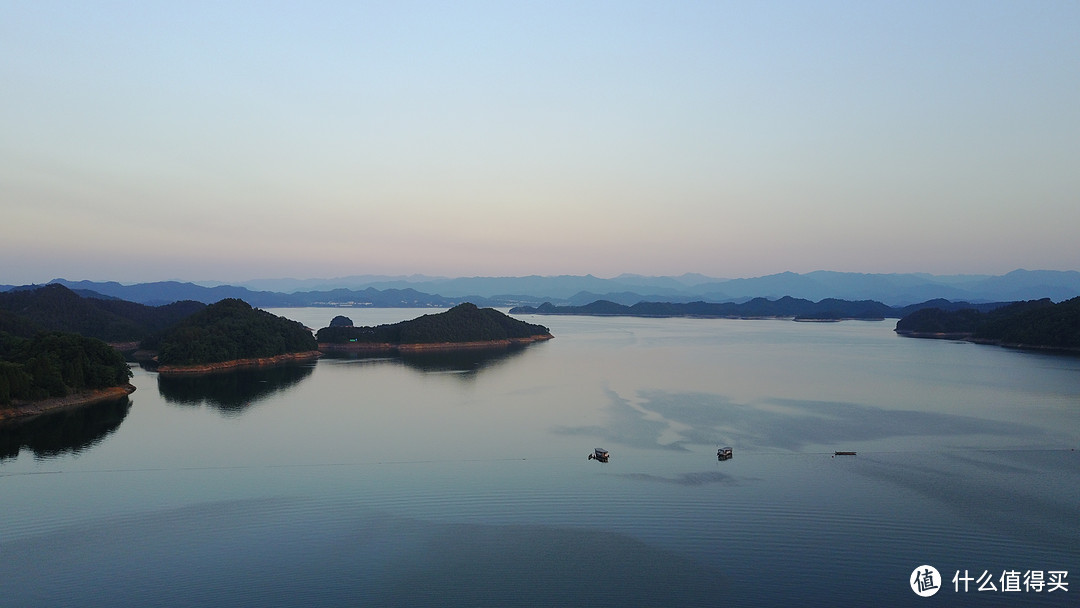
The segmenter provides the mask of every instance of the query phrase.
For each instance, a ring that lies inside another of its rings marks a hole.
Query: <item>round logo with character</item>
[[[922,597],[929,597],[934,595],[940,589],[942,581],[939,573],[937,569],[928,565],[921,565],[914,570],[909,578],[911,589],[918,595]]]

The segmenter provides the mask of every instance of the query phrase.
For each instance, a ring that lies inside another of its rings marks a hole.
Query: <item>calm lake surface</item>
[[[556,339],[513,351],[418,358],[322,359],[315,364],[194,378],[162,378],[136,367],[130,399],[0,428],[0,606],[659,606],[869,605],[1076,606],[1080,597],[1080,400],[1080,358],[895,336],[894,322],[801,323],[778,321],[521,316],[550,327]],[[409,319],[431,311],[411,309],[273,309],[317,329],[339,313],[365,325]],[[1010,573],[1066,571],[1067,590],[1004,592],[1001,576]],[[933,565],[945,579],[935,597],[920,599],[908,584],[915,567]],[[973,579],[987,572],[998,591],[954,590],[953,574],[967,570]],[[610,463],[586,460],[595,446],[610,450]],[[735,449],[732,460],[716,461],[720,444]]]

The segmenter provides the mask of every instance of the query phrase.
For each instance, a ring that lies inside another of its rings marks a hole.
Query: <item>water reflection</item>
[[[562,434],[593,436],[625,445],[649,449],[688,450],[689,445],[708,445],[716,443],[733,443],[743,447],[799,451],[810,445],[831,446],[853,442],[905,437],[952,437],[982,435],[1005,437],[1025,436],[1040,441],[1054,441],[1041,429],[1023,424],[1002,422],[955,414],[909,410],[889,410],[862,404],[811,400],[770,399],[748,404],[737,403],[722,395],[706,393],[678,393],[656,390],[641,391],[633,401],[609,389],[608,424],[579,427],[556,427],[552,431]]]
[[[557,426],[551,430],[559,434],[592,436],[624,445],[649,449],[662,449],[688,451],[685,438],[661,444],[661,438],[670,425],[667,421],[650,415],[640,407],[636,407],[628,400],[609,388],[606,392],[611,402],[607,407],[608,425],[581,426],[577,427]]]
[[[312,374],[314,366],[309,364],[253,369],[239,369],[231,372],[190,376],[158,376],[158,391],[168,403],[189,406],[209,405],[223,415],[231,417],[238,416],[260,401],[287,390],[301,382]]]
[[[1074,547],[1080,545],[1080,528],[1075,524],[1080,516],[1076,486],[1057,485],[1054,481],[1074,476],[1080,462],[1080,453],[1062,450],[1026,450],[974,451],[940,456],[907,455],[903,461],[861,459],[855,472],[940,502],[960,514],[1029,543],[1049,547],[1063,541]]]
[[[711,484],[738,485],[740,480],[732,476],[717,472],[691,472],[672,477],[643,473],[632,473],[623,475],[623,477],[634,480],[688,487],[693,487]]]
[[[14,420],[0,425],[0,459],[16,458],[24,447],[32,452],[36,458],[51,458],[67,453],[78,453],[97,444],[116,431],[127,415],[131,406],[131,400],[126,396],[118,400],[107,401],[34,417],[27,420]]]
[[[336,353],[325,354],[324,358],[356,360],[360,362],[402,364],[420,373],[437,373],[454,374],[464,380],[473,380],[483,370],[488,370],[503,364],[520,355],[527,349],[536,345],[513,345],[505,348],[473,349],[454,351],[408,352],[390,357],[383,355],[363,355]]]
[[[6,566],[6,592],[16,600],[36,597],[41,605],[116,606],[117,587],[123,591],[124,605],[329,606],[473,607],[478,606],[605,606],[635,607],[712,605],[735,589],[721,571],[691,558],[615,532],[574,527],[429,522],[368,510],[357,504],[279,499],[216,502],[160,511],[129,518],[93,520],[30,538],[8,541],[4,549],[16,558]],[[43,570],[57,575],[58,583],[42,586],[39,579]]]

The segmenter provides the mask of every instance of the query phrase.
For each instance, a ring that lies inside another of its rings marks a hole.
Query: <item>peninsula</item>
[[[320,352],[370,353],[418,352],[444,350],[502,348],[554,338],[547,327],[518,320],[492,308],[479,308],[471,303],[463,303],[441,313],[425,315],[415,319],[392,324],[360,327],[333,325],[320,329],[316,335]]]
[[[895,330],[897,334],[909,337],[968,340],[973,342],[1018,348],[1080,351],[1080,296],[1060,303],[1055,303],[1048,299],[1018,302],[986,312],[970,309],[947,311],[927,307],[898,320]]]
[[[121,354],[101,340],[72,333],[38,331],[31,337],[24,337],[0,330],[0,421],[13,418],[37,415],[52,410],[120,398],[135,390],[129,382],[131,372]]]

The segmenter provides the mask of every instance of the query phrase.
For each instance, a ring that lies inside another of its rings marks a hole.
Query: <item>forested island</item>
[[[301,324],[252,307],[242,300],[226,299],[205,307],[162,333],[154,335],[143,341],[142,348],[156,351],[157,371],[162,374],[201,373],[242,366],[255,366],[318,358],[318,346],[310,330]]]
[[[43,401],[50,408],[120,397],[133,391],[134,387],[129,384],[131,372],[121,353],[100,340],[71,333],[57,332],[40,332],[29,339],[0,330],[0,420],[13,416],[40,413]]]
[[[63,382],[56,381],[39,358],[27,354],[18,360],[15,353],[30,352],[20,341],[44,340],[41,334],[65,329],[63,354],[52,358],[57,361],[80,357],[93,359],[107,352],[110,362],[121,367],[125,387],[130,376],[122,356],[106,344],[84,340],[106,340],[116,348],[133,354],[163,375],[212,372],[246,366],[263,366],[319,357],[320,341],[326,350],[389,350],[454,349],[506,346],[551,338],[548,328],[519,321],[492,309],[480,309],[472,304],[463,304],[442,313],[373,328],[358,328],[346,317],[338,317],[320,332],[318,342],[309,329],[298,323],[255,308],[242,300],[231,298],[209,305],[193,302],[180,302],[154,307],[109,298],[90,292],[81,295],[59,284],[0,293],[0,331],[5,332],[5,364],[1,398],[37,401],[62,394],[66,397],[84,388],[83,378],[93,386],[101,385],[99,369],[90,373],[68,364]],[[77,348],[67,343],[79,339]]]
[[[209,306],[196,302],[180,302],[154,307],[89,294],[84,297],[59,284],[0,293],[0,420],[42,413],[54,409],[121,397],[135,390],[129,382],[132,374],[121,351],[144,353],[162,374],[207,372],[247,365],[256,366],[316,358],[319,354],[312,332],[301,324],[258,310],[239,300],[228,299]]]
[[[1080,350],[1080,296],[1057,304],[1048,299],[1018,302],[986,312],[970,309],[947,311],[935,308],[928,308],[917,311],[899,320],[895,330],[900,335],[912,337],[957,339],[1022,348]]]
[[[122,354],[104,341],[113,339],[123,341],[136,340],[147,332],[146,326],[109,311],[123,305],[114,302],[98,308],[64,287],[58,285],[40,289],[0,293],[0,419],[37,414],[46,410],[122,397],[135,389],[130,383],[131,373]],[[157,321],[146,318],[144,322],[151,325]]]
[[[523,306],[512,308],[509,312],[517,314],[612,316],[626,316],[662,318],[675,317],[749,319],[792,319],[798,321],[836,321],[848,319],[865,320],[881,320],[887,318],[900,318],[918,309],[932,306],[946,310],[973,308],[980,310],[989,310],[1002,306],[1002,303],[989,303],[974,305],[962,302],[955,303],[944,300],[935,300],[905,307],[894,307],[872,300],[852,301],[828,298],[817,302],[786,296],[775,300],[759,297],[741,303],[731,302],[718,303],[710,302],[673,303],[669,302],[641,302],[629,306],[605,300],[599,300],[583,306],[556,306],[549,302],[537,307]]]
[[[547,327],[518,320],[491,308],[480,308],[470,303],[463,303],[441,313],[425,315],[415,319],[392,324],[358,327],[335,325],[320,329],[316,335],[320,350],[329,351],[368,352],[418,351],[423,350],[502,347],[550,339],[552,335]]]

